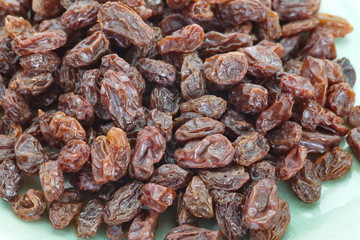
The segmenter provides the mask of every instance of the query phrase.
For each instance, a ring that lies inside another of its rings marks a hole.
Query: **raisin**
[[[244,205],[242,212],[242,219],[246,227],[247,227],[253,230],[266,230],[270,228],[276,221],[276,214],[279,209],[279,200],[278,195],[277,186],[273,180],[265,178],[254,182],[249,186]]]
[[[291,75],[286,75],[280,79],[280,88],[281,86],[283,92],[289,92],[296,98],[304,99],[308,99],[312,98],[315,94],[315,89],[308,78],[302,77],[298,75],[294,74],[289,74]]]
[[[75,140],[70,140],[61,150],[58,157],[58,161],[61,167],[62,171],[67,172],[78,172],[88,160],[90,156],[90,147],[84,142],[85,141],[73,139]]]
[[[349,133],[346,138],[348,145],[349,143],[350,148],[357,158],[358,159],[360,160],[360,126],[349,131]]]
[[[180,191],[177,195],[176,201],[174,205],[176,207],[174,207],[176,211],[176,220],[178,224],[179,225],[188,224],[186,225],[196,226],[197,224],[197,220],[186,208],[183,199],[184,192]]]
[[[238,137],[240,135],[245,132],[255,131],[254,128],[248,119],[243,115],[233,110],[230,110],[225,113],[221,119],[221,121],[225,126],[225,134],[227,137],[234,138]]]
[[[347,126],[344,125],[345,123],[344,119],[333,112],[327,109],[325,109],[325,112],[319,125],[318,124],[319,128],[320,128],[328,132],[335,134],[335,135],[344,136],[348,133],[349,130]]]
[[[268,93],[267,89],[259,85],[248,83],[241,83],[233,87],[229,92],[229,103],[231,103],[237,111],[247,114],[254,114],[262,112],[268,105]]]
[[[206,137],[201,140],[197,140],[188,142],[184,147],[179,149],[175,151],[174,156],[178,165],[185,168],[213,168],[222,167],[228,165],[232,160],[235,154],[235,150],[231,143],[227,138],[220,134],[215,134]]]
[[[211,5],[206,1],[204,0],[200,0],[190,4],[187,8],[184,8],[182,12],[186,16],[197,21],[211,21],[214,16],[214,15],[211,9]]]
[[[350,112],[355,103],[355,92],[353,91],[348,83],[340,83],[332,85],[328,88],[327,93],[327,104],[332,111],[339,116],[347,116]]]
[[[317,126],[321,123],[323,119],[325,114],[325,110],[320,104],[315,101],[311,100],[307,100],[309,101],[299,103],[295,105],[293,113],[293,118],[299,122],[305,129],[311,130],[315,130]]]
[[[127,231],[124,225],[123,224],[121,225],[108,225],[106,230],[106,234],[109,239],[112,240],[122,240],[126,238],[127,236]]]
[[[255,29],[259,38],[261,39],[274,41],[278,39],[282,36],[282,32],[278,15],[275,11],[269,10],[268,11],[266,18],[263,22],[259,22]]]
[[[131,9],[131,8],[124,4],[119,2],[107,2],[101,6],[100,10],[98,14],[98,21],[105,34],[109,38],[124,38],[128,40],[132,43],[137,46],[143,46],[149,44],[154,39],[155,35],[153,29],[142,20],[140,16]]]
[[[262,78],[271,77],[281,69],[282,64],[281,60],[277,54],[266,49],[260,46],[254,46],[250,47],[247,47],[240,50],[245,54],[249,66],[248,69],[248,74],[249,74],[255,77]]]
[[[80,191],[97,192],[102,188],[102,184],[97,184],[95,181],[94,177],[90,163],[85,163],[82,169],[71,176],[70,181],[71,185],[80,190]]]
[[[250,240],[267,239],[280,239],[285,233],[289,225],[291,218],[290,214],[289,205],[286,201],[280,198],[279,199],[279,208],[278,215],[279,213],[279,218],[277,221],[270,229],[261,231],[257,231],[251,230],[250,233]]]
[[[15,145],[17,141],[18,140],[14,137],[9,136],[0,134],[0,163],[5,159],[15,160],[16,155],[15,154]]]
[[[30,108],[28,104],[22,96],[16,92],[8,89],[6,89],[3,93],[2,107],[6,116],[11,120],[16,123],[21,123],[19,124],[29,121],[31,118],[31,112]]]
[[[191,172],[184,169],[175,164],[164,164],[155,170],[150,180],[150,182],[158,184],[176,190],[186,187],[188,183],[191,179],[193,174]]]
[[[334,37],[345,37],[345,36],[353,31],[353,26],[345,19],[341,17],[328,14],[320,13],[317,16],[318,21],[319,19],[320,25],[321,27],[330,30]]]
[[[65,45],[67,41],[67,35],[64,31],[60,30],[54,30],[52,31],[39,32],[29,35],[22,35],[15,37],[15,38],[12,44],[12,49],[17,55],[24,56],[30,55],[36,53],[43,53],[57,49]]]
[[[245,197],[239,193],[225,193],[217,202],[216,200],[215,209],[216,219],[222,233],[224,237],[230,240],[231,239],[235,240],[245,236],[247,229],[244,224],[242,218],[242,207]]]
[[[283,93],[278,96],[273,104],[268,108],[261,112],[257,119],[256,124],[256,129],[261,132],[267,132],[282,124],[283,124],[288,120],[290,119],[294,102],[292,95],[287,93]]]
[[[20,175],[20,173],[17,167],[13,161],[9,159],[4,159],[0,164],[0,197],[5,200],[11,202],[15,200],[18,195],[19,191]]]
[[[103,184],[109,181],[115,181],[122,177],[126,174],[128,166],[130,162],[130,155],[131,153],[130,144],[126,135],[124,131],[119,128],[112,127],[109,131],[106,136],[100,136],[94,140],[91,149],[92,165],[92,169],[95,181],[98,184]]]
[[[312,30],[318,26],[320,22],[317,17],[312,17],[307,19],[301,20],[292,21],[288,23],[283,25],[281,28],[282,33],[282,37],[287,37],[295,35],[299,33]]]
[[[310,56],[304,60],[301,70],[301,76],[306,77],[310,79],[313,86],[316,90],[313,99],[318,102],[321,106],[324,106],[326,102],[326,91],[328,86],[328,82],[327,77],[325,71],[326,67],[326,63],[323,60],[314,58]]]
[[[121,72],[125,74],[131,81],[134,85],[141,96],[144,93],[145,89],[145,82],[139,71],[136,68],[132,66],[123,59],[117,55],[115,54],[110,54],[103,57],[102,57],[101,61],[100,70],[103,75],[109,70],[112,70],[116,72]]]
[[[140,180],[146,180],[150,178],[154,170],[154,164],[160,161],[163,156],[165,152],[166,145],[166,141],[162,135],[159,129],[153,126],[147,126],[140,131],[137,136],[136,145],[133,153],[131,163],[134,173],[135,177]]]
[[[66,11],[62,14],[61,19],[61,23],[69,29],[73,30],[77,30],[85,28],[90,26],[96,23],[97,18],[97,14],[101,6],[101,4],[95,1],[76,1],[76,2],[68,7]]]
[[[242,166],[249,166],[255,162],[263,159],[267,154],[270,149],[270,147],[266,139],[262,134],[255,132],[248,132],[241,135],[233,142],[233,146],[235,149],[234,161],[238,164]]]
[[[22,134],[17,140],[15,146],[14,146],[16,158],[17,166],[19,167],[20,171],[27,175],[36,175],[39,171],[40,165],[47,161],[48,157],[40,142],[36,138],[29,134]]]
[[[52,118],[49,124],[49,128],[55,138],[65,143],[65,144],[69,142],[71,140],[76,139],[85,141],[86,139],[86,133],[84,129],[78,121],[74,118],[66,115],[65,113],[61,112],[56,112],[54,116]]]
[[[306,0],[299,2],[301,1],[283,0],[273,0],[272,5],[273,9],[279,14],[280,20],[285,21],[298,20],[307,18],[316,14],[319,9],[321,0]]]
[[[303,131],[303,133],[300,141],[299,144],[305,147],[308,151],[308,153],[324,153],[332,148],[332,147],[337,146],[340,144],[341,137],[340,136],[325,134],[326,133],[317,132]]]
[[[32,3],[32,10],[41,16],[46,18],[55,17],[59,15],[63,10],[62,6],[60,4],[60,0],[33,0]]]
[[[95,116],[94,117],[94,112],[93,108],[89,102],[83,97],[82,96],[71,93],[67,93],[59,96],[58,110],[63,112],[67,115],[76,119],[80,123],[84,126],[90,126],[93,124]]]
[[[160,213],[164,212],[167,208],[167,207],[172,205],[174,200],[176,197],[176,192],[170,187],[164,187],[164,186],[153,183],[149,183],[145,184],[142,190],[142,195],[140,200],[142,204],[143,204],[152,210],[156,211],[156,212]]]
[[[224,124],[216,120],[214,120],[210,118],[204,117],[200,117],[202,118],[195,118],[190,120],[185,123],[179,128],[176,130],[175,135],[175,139],[179,142],[183,142],[188,141],[194,139],[203,138],[210,135],[217,134],[223,134],[225,130],[225,128]]]
[[[250,167],[246,170],[249,172],[250,179],[254,181],[255,181],[266,178],[269,179],[271,179],[275,181],[277,180],[276,173],[276,169],[274,165],[273,165],[268,161],[264,160],[264,161],[257,162],[249,166]]]
[[[58,201],[52,202],[49,207],[49,219],[54,229],[60,230],[64,228],[69,225],[71,221],[77,217],[80,212],[82,208],[82,198],[79,192],[75,189],[69,188],[70,189],[65,189],[63,194]]]
[[[43,192],[37,190],[31,189],[29,189],[25,194],[18,197],[16,201],[17,202],[12,203],[12,208],[16,216],[26,221],[36,221],[40,219],[45,213],[46,207],[47,207],[47,203]]]
[[[358,127],[360,127],[360,106],[356,106],[352,108],[348,116],[348,121],[351,126],[355,128]]]
[[[192,99],[180,105],[180,109],[181,113],[189,112],[193,112],[201,114],[207,117],[215,119],[219,119],[224,112],[225,112],[227,104],[225,100],[219,97],[217,97],[213,95],[205,95],[201,97],[200,98]]]
[[[300,200],[306,203],[312,203],[318,200],[320,197],[322,185],[322,181],[318,176],[315,169],[314,164],[309,160],[304,161],[304,166],[295,176],[291,178],[290,183],[293,191],[297,196]]]
[[[137,181],[133,181],[135,182],[128,184],[121,188],[115,193],[113,197],[106,205],[104,209],[104,220],[106,224],[113,225],[118,225],[129,221],[135,218],[141,208],[141,204],[140,200],[143,184]]]
[[[148,114],[147,121],[147,125],[150,126],[154,126],[158,128],[165,139],[168,143],[171,139],[173,126],[173,122],[172,117],[170,114],[166,113],[164,113],[156,109],[154,109]]]
[[[210,189],[214,189],[230,191],[236,191],[240,189],[249,179],[249,175],[242,166],[233,165],[218,169],[215,171],[207,170],[203,170],[199,171],[199,177],[205,182],[206,186]]]
[[[169,231],[165,238],[165,240],[174,240],[189,239],[193,239],[200,238],[204,240],[218,240],[222,239],[222,236],[220,231],[214,231],[202,228],[199,228],[185,224],[177,227]]]
[[[196,217],[206,218],[210,218],[214,217],[213,201],[205,184],[201,179],[200,177],[196,176],[194,176],[192,180],[189,184],[184,195],[183,200],[185,204],[185,206],[189,211],[192,214]]]
[[[97,230],[102,222],[103,216],[103,208],[104,208],[99,200],[95,199],[94,200],[90,200],[84,207],[77,218],[77,236],[81,238],[90,238],[95,236],[97,231]]]
[[[239,52],[229,52],[227,53],[215,55],[206,59],[203,66],[206,77],[209,81],[221,86],[235,85],[241,81],[244,77],[247,71],[248,65],[247,60],[243,54]]]
[[[109,47],[109,42],[103,33],[98,31],[93,34],[80,42],[65,55],[64,59],[66,63],[73,67],[81,67],[88,66],[94,64],[99,60],[100,60],[103,55],[105,55]]]
[[[18,62],[20,57],[13,51],[11,46],[12,40],[11,38],[6,37],[0,40],[0,74],[3,75],[10,75],[14,73],[16,71]]]
[[[32,26],[27,20],[22,17],[17,17],[9,15],[5,17],[5,28],[11,38],[13,39],[18,36],[31,34],[35,33],[35,31]]]
[[[220,19],[229,24],[238,25],[248,21],[255,22],[261,22],[265,21],[268,14],[268,8],[264,5],[263,5],[261,1],[257,0],[231,0],[220,4],[217,14]]]
[[[48,202],[52,202],[59,199],[62,194],[63,194],[64,188],[64,178],[62,170],[58,161],[49,161],[40,165],[39,174],[41,185],[44,192],[46,198]]]
[[[124,73],[108,70],[105,74],[103,80],[101,84],[101,89],[100,93],[102,102],[108,111],[110,115],[117,125],[127,132],[135,128],[135,120],[144,116],[143,108],[141,106],[141,97],[138,92],[136,87]]]
[[[199,50],[201,56],[205,57],[209,57],[215,54],[219,54],[234,51],[242,47],[248,47],[252,45],[253,40],[249,34],[237,32],[226,33],[222,33],[214,31],[211,31],[204,34],[204,41]]]
[[[336,57],[336,50],[334,40],[334,38],[332,34],[328,29],[320,28],[316,28],[307,40],[306,44],[302,50],[300,51],[299,56],[300,58],[304,58],[304,56],[311,56],[317,58],[326,59],[335,59]]]
[[[180,104],[182,100],[176,88],[168,88],[157,85],[152,90],[150,100],[151,107],[154,109],[156,108],[162,112],[167,113],[174,115],[178,112]]]
[[[51,52],[42,53],[38,53],[22,57],[19,63],[21,67],[25,70],[30,70],[38,72],[51,72],[56,70],[60,67],[61,63],[61,61],[58,55],[54,52],[49,51]]]
[[[294,176],[303,166],[304,163],[307,157],[307,149],[303,147],[300,145],[295,145],[289,152],[286,156],[282,156],[278,161],[276,168],[277,176],[282,180],[287,180]]]
[[[182,53],[187,53],[192,52],[202,45],[204,38],[204,32],[203,28],[196,24],[191,24],[180,29],[176,31],[169,36],[165,37],[157,43],[159,53],[163,55],[169,53],[173,52]]]
[[[344,81],[348,83],[352,88],[355,84],[356,80],[356,74],[355,70],[353,66],[348,58],[344,57],[335,61],[341,68],[344,75]]]
[[[138,215],[131,224],[129,230],[127,237],[128,237],[128,240],[144,240],[142,239],[151,240],[155,240],[156,238],[155,233],[157,228],[158,218],[159,214],[157,212],[153,211],[149,211],[144,209]]]
[[[297,144],[299,143],[302,135],[302,127],[298,124],[294,122],[290,121],[289,121],[275,129],[270,131],[266,136],[267,139],[271,147],[271,150],[277,153],[284,153],[288,151]]]
[[[138,68],[143,77],[147,80],[151,82],[154,82],[160,84],[164,86],[168,86],[173,85],[176,79],[176,70],[174,66],[165,62],[160,60],[156,60],[147,58],[144,58],[139,60],[138,64]]]
[[[316,172],[320,179],[324,181],[337,179],[342,177],[350,170],[352,163],[352,155],[339,147],[334,147],[316,160],[314,166]]]

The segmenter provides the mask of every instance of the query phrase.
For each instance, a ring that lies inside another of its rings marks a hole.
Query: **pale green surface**
[[[321,198],[319,202],[309,205],[304,204],[297,200],[286,183],[280,187],[280,196],[289,202],[291,211],[292,219],[288,230],[283,239],[286,240],[356,240],[360,239],[360,166],[359,160],[355,160],[352,168],[348,175],[339,180],[326,182],[323,186]],[[15,217],[9,205],[3,201],[0,201],[0,240],[68,240],[77,239],[74,224],[61,231],[53,230],[46,216],[40,222],[27,223]],[[344,39],[337,40],[338,57],[347,56],[352,62],[360,76],[360,0],[322,0],[322,12],[334,14],[348,18],[356,30]],[[163,239],[167,231],[176,225],[174,219],[170,214],[160,216],[157,239]],[[22,183],[22,188],[27,189],[32,185],[32,178],[27,178]],[[356,84],[355,89],[358,94],[357,99],[357,104],[360,104],[360,79]],[[93,239],[100,240],[107,239],[103,230]],[[200,223],[200,226],[206,226],[210,228],[214,226],[211,222]]]

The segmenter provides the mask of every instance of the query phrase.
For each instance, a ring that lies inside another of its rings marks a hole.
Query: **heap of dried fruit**
[[[352,166],[352,155],[339,147],[341,137],[345,136],[354,154],[360,159],[360,107],[355,105],[355,71],[348,58],[337,59],[334,38],[343,37],[354,30],[349,22],[341,17],[318,13],[321,0],[151,0],[99,1],[87,0],[1,0],[0,5],[0,100],[3,114],[0,119],[0,197],[11,203],[15,215],[27,221],[39,220],[47,212],[54,229],[62,229],[76,219],[78,237],[89,238],[95,236],[101,224],[107,224],[107,236],[111,239],[148,240],[155,239],[159,215],[172,205],[176,211],[176,219],[179,225],[166,235],[166,240],[195,239],[238,239],[249,233],[251,239],[279,239],[285,233],[290,221],[289,205],[278,196],[278,182],[289,180],[293,191],[302,202],[311,203],[320,199],[322,182],[343,177]],[[22,175],[34,175],[40,178],[42,191],[29,189],[22,195],[18,195]],[[221,230],[213,231],[197,227],[198,218],[215,218]],[[84,192],[93,198],[88,202],[83,201]],[[73,188],[63,187],[68,178]]]

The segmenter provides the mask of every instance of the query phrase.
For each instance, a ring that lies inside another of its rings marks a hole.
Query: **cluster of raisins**
[[[319,199],[323,182],[343,177],[351,168],[353,156],[338,146],[344,135],[356,157],[360,159],[360,106],[355,106],[355,70],[347,58],[337,59],[334,38],[343,37],[354,30],[349,22],[340,17],[319,13],[320,0],[128,0],[121,1],[83,0],[1,0],[0,5],[0,103],[3,113],[0,119],[0,197],[10,203],[15,214],[25,221],[37,221],[47,213],[54,229],[63,229],[76,219],[78,237],[93,238],[101,224],[107,224],[106,234],[112,240],[155,240],[159,215],[171,206],[175,208],[178,226],[166,235],[165,240],[197,239],[210,240],[242,238],[249,233],[251,240],[278,239],[285,233],[290,221],[289,204],[278,196],[278,182],[289,180],[293,191],[302,202],[311,203]],[[28,189],[24,195],[18,195],[22,175],[38,176],[43,190]],[[215,218],[221,230],[209,230],[197,227],[198,218]],[[92,200],[84,202],[85,192]],[[73,188],[65,188],[68,179]]]

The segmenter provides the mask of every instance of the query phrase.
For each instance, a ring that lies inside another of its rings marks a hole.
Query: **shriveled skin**
[[[206,59],[204,63],[204,71],[206,76],[208,80],[218,85],[223,86],[234,85],[240,82],[244,77],[248,69],[248,63],[246,58],[244,54],[239,52],[229,52],[227,53],[215,55]]]
[[[12,208],[16,216],[26,221],[36,221],[40,219],[44,214],[47,206],[47,203],[43,192],[37,190],[31,189],[30,189],[23,195],[19,196],[19,198],[12,204]]]
[[[165,212],[164,211],[168,208],[167,207],[171,206],[176,197],[176,192],[170,187],[164,187],[164,186],[153,183],[149,183],[145,184],[142,190],[142,195],[140,200],[142,204],[159,213]]]
[[[135,120],[139,118],[144,116],[143,109],[141,105],[141,97],[135,86],[131,81],[124,73],[108,70],[105,74],[101,85],[101,89],[100,93],[102,102],[106,108],[109,113],[111,117],[115,122],[117,126],[121,127],[125,131],[130,131],[135,128],[134,124]]]
[[[281,238],[285,233],[289,225],[291,218],[290,214],[289,205],[286,201],[280,198],[279,199],[279,208],[278,215],[279,213],[279,218],[275,224],[270,229],[261,231],[257,231],[251,230],[250,233],[250,240],[267,239],[272,240],[276,240],[281,239]]]
[[[306,203],[312,203],[320,199],[322,185],[322,181],[318,176],[314,167],[314,165],[310,160],[306,160],[304,163],[304,167],[292,178],[291,177],[290,183],[293,191],[297,196],[300,200]]]
[[[249,179],[249,173],[245,172],[245,168],[241,166],[236,165],[230,166],[232,165],[219,169],[215,171],[207,170],[203,170],[199,171],[199,176],[205,183],[209,189],[216,189],[230,191],[236,191],[240,189]]]
[[[270,228],[276,221],[276,215],[279,208],[279,200],[278,195],[277,186],[273,180],[265,178],[254,182],[249,186],[248,193],[245,200],[244,206],[242,212],[242,218],[244,222],[247,227],[253,230],[266,230]]]
[[[194,139],[198,139],[214,134],[223,134],[225,130],[225,128],[224,124],[216,120],[207,117],[203,117],[201,118],[195,118],[191,120],[190,120],[184,124],[179,128],[177,130],[175,133],[175,139],[180,142],[183,142],[188,141]]]
[[[154,170],[154,164],[160,161],[163,156],[165,152],[166,146],[166,140],[162,135],[159,129],[153,126],[147,126],[140,131],[137,136],[136,145],[134,151],[132,155],[131,166],[133,170],[135,178],[142,180],[146,180],[150,178]]]
[[[249,166],[254,163],[264,158],[269,151],[270,147],[266,139],[263,135],[256,132],[248,132],[241,135],[233,142],[233,146],[235,150],[234,161],[238,164],[242,166]]]
[[[214,217],[213,201],[205,184],[201,179],[200,177],[196,176],[194,176],[192,180],[189,184],[185,191],[183,199],[185,206],[190,212],[192,214],[196,217],[203,218],[210,218]]]
[[[115,181],[119,179],[125,175],[127,171],[130,160],[131,151],[129,142],[125,132],[119,128],[112,127],[109,131],[106,136],[100,136],[95,139],[93,143],[91,148],[92,166],[92,170],[94,177],[95,182],[98,184],[103,184],[109,181]]]
[[[77,30],[85,28],[92,25],[96,23],[97,18],[97,14],[101,6],[101,4],[96,1],[90,0],[92,1],[77,1],[73,4],[68,7],[66,11],[62,14],[61,19],[61,23],[68,28],[73,30]]]
[[[160,54],[165,54],[173,52],[184,53],[188,53],[192,52],[198,48],[203,43],[204,39],[204,30],[199,25],[195,24],[191,24],[182,28],[175,32],[171,35],[164,38],[158,42],[157,47]]]
[[[352,165],[353,159],[352,155],[341,148],[337,146],[333,148],[317,159],[314,164],[315,169],[320,179],[324,181],[337,179],[343,177],[350,169]]]
[[[282,180],[287,180],[294,176],[303,166],[304,163],[307,157],[307,149],[301,146],[301,145],[297,145],[291,149],[287,155],[280,158],[277,165],[277,176]]]
[[[112,38],[123,37],[128,40],[132,43],[137,46],[143,46],[148,44],[154,39],[155,35],[153,29],[142,20],[140,16],[131,9],[131,8],[124,4],[119,2],[107,2],[101,6],[100,10],[98,14],[98,21],[100,25],[107,37]]]
[[[175,151],[174,156],[176,160],[178,165],[185,168],[213,168],[222,167],[228,165],[232,160],[235,154],[235,150],[231,143],[227,138],[220,134],[214,134],[216,135],[211,135],[201,140],[197,140],[188,142],[184,147]]]
[[[213,95],[204,95],[202,97],[190,100],[181,104],[180,109],[181,113],[188,112],[193,112],[198,113],[210,118],[216,119],[220,118],[223,113],[225,112],[227,104],[225,100],[219,97],[217,97]]]
[[[43,163],[40,167],[39,174],[41,185],[44,192],[46,198],[48,202],[52,202],[59,199],[63,193],[64,189],[64,178],[62,170],[60,164],[56,161],[50,161]]]
[[[135,181],[132,183],[128,184],[121,188],[115,193],[113,197],[106,205],[104,209],[104,220],[106,224],[113,225],[118,225],[129,221],[133,219],[137,215],[140,210],[142,205],[140,201],[141,193],[143,185],[141,182]]]
[[[156,238],[156,231],[158,224],[158,218],[159,214],[155,211],[150,211],[143,209],[133,221],[130,226],[127,236],[129,240],[144,240],[142,239],[151,240],[155,240]]]
[[[271,77],[281,69],[282,63],[279,57],[276,53],[270,51],[260,46],[253,46],[251,47],[247,47],[240,50],[245,54],[245,55],[248,61],[248,74],[249,74],[255,77],[262,78]]]
[[[240,24],[248,21],[255,22],[261,22],[265,21],[268,13],[268,9],[261,1],[257,0],[233,0],[231,1],[220,1],[225,3],[219,5],[219,12],[218,14],[220,19],[230,24],[235,24],[240,25]],[[215,2],[219,3],[219,0]]]
[[[349,132],[349,133],[346,139],[353,153],[354,153],[358,160],[360,160],[360,127],[358,127],[353,129]]]

